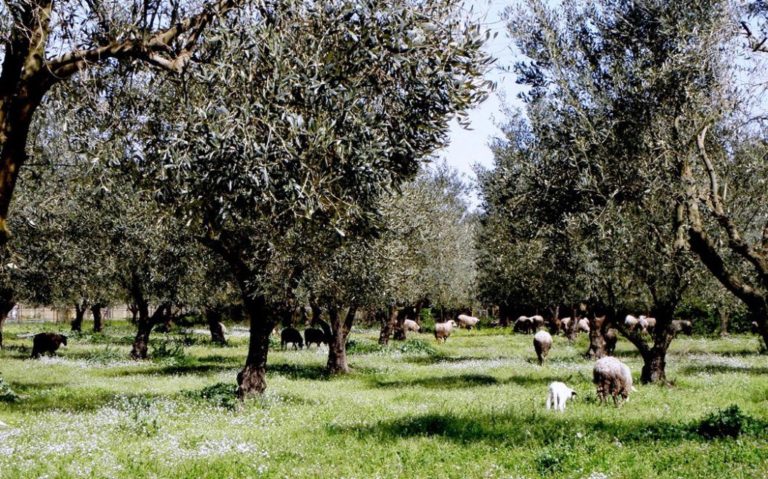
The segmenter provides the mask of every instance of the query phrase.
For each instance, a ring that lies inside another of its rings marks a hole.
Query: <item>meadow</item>
[[[6,347],[0,354],[0,474],[0,478],[234,478],[238,477],[431,478],[768,478],[768,355],[760,354],[756,336],[738,335],[727,338],[682,337],[674,340],[667,363],[669,386],[640,386],[623,407],[598,404],[591,380],[592,362],[582,358],[588,339],[582,335],[572,344],[559,335],[545,366],[536,364],[530,337],[502,329],[462,330],[440,345],[429,335],[412,334],[408,341],[382,348],[375,343],[379,331],[355,329],[349,346],[352,375],[329,378],[324,372],[327,350],[271,351],[266,395],[240,404],[232,398],[236,375],[246,356],[247,332],[230,327],[229,346],[217,347],[203,334],[152,334],[152,361],[134,362],[127,359],[133,330],[129,323],[109,322],[105,334],[70,335],[69,345],[54,358],[29,360],[30,333],[58,328],[56,324],[12,324],[5,327]],[[544,409],[548,382],[562,379],[580,394],[562,415]],[[630,366],[637,382],[642,361],[629,343],[620,338],[616,354]]]

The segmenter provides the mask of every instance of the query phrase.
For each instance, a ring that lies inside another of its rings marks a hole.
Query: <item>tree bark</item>
[[[207,308],[205,313],[211,336],[211,342],[221,345],[226,345],[227,343],[221,323],[222,315],[221,311],[217,308]]]
[[[594,316],[590,320],[590,329],[589,334],[590,344],[587,352],[585,356],[591,359],[599,359],[607,355],[606,346],[605,333],[607,330],[610,323],[607,319],[607,316]]]
[[[254,298],[243,291],[245,312],[250,324],[250,337],[248,354],[244,368],[239,372],[237,377],[238,387],[237,394],[239,398],[243,399],[250,396],[263,394],[266,389],[266,368],[269,345],[269,337],[277,322],[274,318],[269,317],[266,304],[266,299],[261,295]]]
[[[93,331],[99,333],[103,331],[103,321],[102,312],[103,304],[97,303],[91,307],[91,311],[93,316],[94,325],[93,326]]]
[[[15,306],[15,302],[12,300],[10,295],[4,298],[0,298],[0,349],[3,349],[3,326],[6,319],[9,313],[13,308]]]
[[[665,359],[667,350],[668,349],[654,345],[647,353],[643,355],[644,364],[642,368],[640,381],[643,383],[656,383],[666,381],[665,369],[666,363]]]
[[[396,305],[389,306],[388,314],[384,314],[380,315],[381,329],[379,339],[379,344],[386,346],[388,343],[397,322],[398,313],[398,309]]]
[[[131,313],[131,318],[130,320],[132,324],[136,324],[138,319],[139,307],[135,304],[129,304],[127,308]]]
[[[726,308],[717,308],[717,312],[720,318],[720,336],[725,337],[729,336],[729,331],[730,315]]]
[[[130,355],[134,359],[147,359],[148,355],[148,347],[151,332],[155,325],[161,321],[166,314],[169,314],[170,304],[165,302],[158,307],[150,317],[148,305],[145,301],[139,304],[139,317],[137,334],[134,341]]]
[[[84,318],[86,312],[88,308],[87,301],[83,301],[80,303],[75,303],[75,317],[72,322],[71,326],[71,330],[75,332],[82,332],[82,325]]]
[[[327,365],[327,371],[331,374],[337,375],[349,373],[350,371],[347,360],[346,347],[347,339],[351,329],[356,311],[356,306],[351,306],[347,311],[346,315],[342,316],[334,304],[327,309],[330,317],[332,334],[329,346],[329,353]]]

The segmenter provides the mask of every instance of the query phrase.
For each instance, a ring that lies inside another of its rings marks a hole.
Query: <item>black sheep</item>
[[[322,329],[316,328],[308,328],[304,330],[304,340],[308,349],[312,343],[317,344],[318,348],[322,344],[328,344],[328,339]]]
[[[299,331],[292,327],[288,327],[283,329],[281,333],[281,348],[285,349],[287,344],[292,343],[295,349],[303,348],[304,342],[301,335]]]
[[[63,335],[55,333],[45,332],[47,333],[40,333],[34,336],[33,341],[33,348],[31,358],[38,358],[43,354],[48,354],[53,356],[58,349],[62,344],[66,346],[67,344],[67,337]]]

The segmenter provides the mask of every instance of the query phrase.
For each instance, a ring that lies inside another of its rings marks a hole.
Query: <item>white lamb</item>
[[[577,326],[577,330],[578,332],[582,332],[589,333],[590,330],[589,321],[587,318],[582,318],[578,320]]]
[[[625,318],[625,322],[624,323],[627,330],[632,331],[637,327],[638,323],[638,318],[632,315],[628,314]]]
[[[464,327],[469,330],[476,326],[480,322],[479,318],[464,314],[460,314],[457,318],[457,323],[458,321],[459,326]]]
[[[549,410],[553,407],[557,411],[565,412],[567,400],[575,397],[577,393],[562,382],[551,382],[549,386],[549,390],[546,402],[546,409]]]
[[[457,323],[453,320],[448,321],[443,323],[435,323],[435,329],[434,334],[437,341],[440,342],[440,341],[445,342],[446,340],[451,334],[454,327],[457,327]]]
[[[408,331],[413,331],[417,332],[420,331],[420,327],[418,323],[416,321],[409,319],[405,319],[403,323],[403,330]]]

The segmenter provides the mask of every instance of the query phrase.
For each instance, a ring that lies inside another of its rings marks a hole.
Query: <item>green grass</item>
[[[376,345],[377,331],[354,331],[350,358],[353,374],[332,379],[324,373],[326,350],[271,351],[267,394],[242,404],[227,399],[246,354],[247,336],[230,336],[230,347],[211,346],[205,336],[174,336],[171,343],[155,333],[151,350],[168,352],[180,344],[191,344],[160,359],[138,363],[127,360],[132,330],[126,323],[108,323],[106,334],[70,336],[69,346],[54,359],[28,360],[31,339],[19,335],[56,329],[56,325],[7,325],[5,333],[7,348],[0,353],[0,378],[19,398],[0,402],[0,460],[0,478],[33,477],[225,478],[229,477],[476,478],[763,478],[768,477],[768,356],[759,354],[755,336],[736,336],[726,339],[685,338],[674,341],[666,369],[673,386],[638,386],[629,403],[619,408],[597,405],[591,378],[591,363],[580,356],[586,349],[586,337],[579,337],[573,345],[557,336],[548,362],[542,367],[536,364],[530,336],[510,334],[508,330],[461,331],[439,346],[428,334],[384,349]],[[737,405],[745,426],[740,436],[708,439],[698,432],[703,419],[716,426],[731,405]],[[562,414],[545,411],[544,403],[548,382],[561,379],[577,390],[580,397]],[[642,363],[628,342],[620,340],[617,355],[631,367],[636,380]]]

